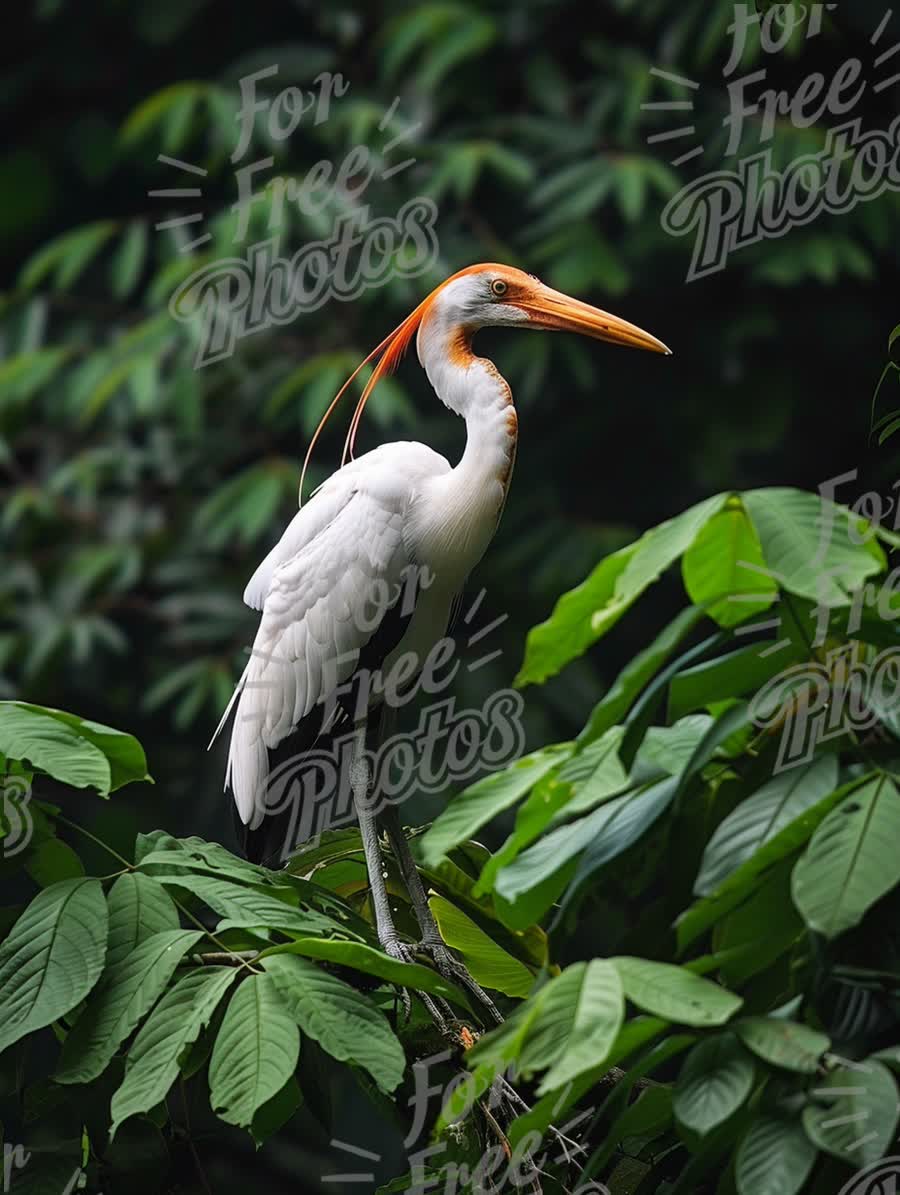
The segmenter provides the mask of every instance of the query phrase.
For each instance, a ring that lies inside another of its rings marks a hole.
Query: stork
[[[362,365],[375,362],[350,424],[342,465],[301,508],[248,583],[243,600],[262,614],[250,658],[231,704],[236,706],[226,773],[251,858],[270,858],[273,797],[268,783],[274,750],[284,743],[298,743],[299,756],[340,727],[350,727],[355,749],[350,781],[361,833],[378,941],[390,956],[409,961],[414,955],[396,929],[388,896],[378,823],[383,823],[423,935],[420,947],[447,978],[462,980],[495,1020],[499,1018],[491,1001],[443,943],[395,807],[377,810],[366,754],[367,730],[386,712],[385,687],[370,684],[372,669],[385,677],[402,662],[405,679],[410,682],[447,631],[453,603],[496,532],[509,489],[516,453],[518,421],[510,387],[493,363],[472,351],[473,334],[487,326],[574,332],[600,340],[666,354],[671,351],[658,339],[625,320],[561,293],[515,267],[487,263],[464,268],[439,286],[367,356],[333,401],[311,441],[304,468],[322,428]],[[466,448],[455,466],[423,443],[387,443],[353,460],[353,447],[362,412],[379,379],[395,367],[415,334],[419,361],[440,401],[466,423]],[[354,704],[346,696],[365,673],[365,699]]]

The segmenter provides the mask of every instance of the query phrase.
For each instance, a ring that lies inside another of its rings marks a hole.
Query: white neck
[[[467,431],[466,448],[457,466],[434,481],[423,534],[438,557],[447,559],[450,573],[460,572],[460,582],[480,558],[496,530],[511,478],[517,443],[517,419],[510,388],[491,361],[475,356],[470,345],[472,331],[443,321],[437,314],[423,320],[417,339],[418,357],[436,393],[448,408],[465,419]]]
[[[511,476],[517,441],[517,419],[509,385],[490,360],[476,356],[471,350],[471,340],[474,330],[447,323],[438,316],[425,319],[418,333],[417,346],[419,359],[437,395],[448,408],[465,419],[467,431],[466,449],[454,471],[469,485],[488,486],[499,481],[505,493]]]

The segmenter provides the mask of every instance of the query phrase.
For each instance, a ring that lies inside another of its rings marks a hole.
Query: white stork
[[[274,801],[267,786],[273,750],[288,739],[298,742],[301,755],[342,722],[354,736],[353,798],[360,825],[378,937],[386,953],[407,960],[413,955],[396,930],[388,898],[377,820],[381,815],[423,933],[422,946],[443,974],[464,981],[494,1016],[493,1005],[443,944],[395,809],[378,812],[373,805],[365,754],[367,717],[380,702],[376,692],[354,707],[334,693],[345,693],[363,672],[388,675],[401,659],[416,663],[403,674],[412,677],[447,630],[453,602],[494,536],[508,492],[516,451],[518,423],[510,388],[493,363],[472,352],[473,333],[486,326],[565,331],[667,354],[664,343],[632,324],[553,289],[521,270],[500,264],[478,264],[458,272],[433,291],[362,363],[376,362],[353,417],[344,452],[351,455],[361,413],[379,378],[395,367],[415,332],[419,359],[438,398],[466,423],[466,448],[455,467],[428,446],[414,442],[388,443],[342,465],[298,512],[248,584],[243,600],[262,614],[250,658],[235,695],[237,706],[228,759],[226,787],[231,789],[251,856],[270,858],[265,832]],[[310,445],[310,453],[321,429],[352,377],[331,404]],[[410,590],[409,578],[426,578]]]

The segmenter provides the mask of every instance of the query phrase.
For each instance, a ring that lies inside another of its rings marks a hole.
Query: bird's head
[[[363,360],[332,401],[311,439],[301,477],[301,491],[311,453],[320,433],[341,397],[366,364],[376,363],[358,402],[345,443],[342,464],[352,455],[356,432],[366,403],[380,378],[395,369],[415,334],[441,333],[468,341],[480,327],[505,326],[547,331],[568,331],[612,343],[668,355],[672,352],[662,341],[624,319],[569,296],[542,283],[538,278],[514,267],[496,263],[482,263],[462,269],[440,285]]]
[[[647,332],[619,317],[571,297],[544,284],[536,277],[514,267],[493,263],[483,263],[459,271],[435,290],[420,308],[419,325],[425,325],[435,321],[473,331],[487,326],[506,326],[547,331],[568,331],[617,344],[667,354],[671,352],[665,344]]]

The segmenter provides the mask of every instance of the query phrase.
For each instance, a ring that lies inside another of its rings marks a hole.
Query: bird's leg
[[[355,734],[354,755],[351,767],[351,785],[360,828],[375,920],[376,931],[379,942],[388,955],[403,962],[414,962],[413,950],[401,941],[392,916],[386,882],[387,875],[379,841],[376,815],[372,809],[369,794],[370,774],[365,754],[366,722],[357,723]],[[428,1013],[440,1029],[446,1029],[446,1018],[431,998],[424,993],[419,993]],[[401,993],[407,1018],[411,1010],[410,996],[404,987]]]
[[[462,984],[485,1010],[491,1020],[500,1025],[504,1020],[494,1003],[464,965],[452,953],[442,939],[438,925],[431,911],[423,882],[405,836],[396,807],[388,806],[382,814],[384,824],[405,885],[410,895],[415,915],[422,931],[421,949],[432,958],[439,972],[447,979]]]

